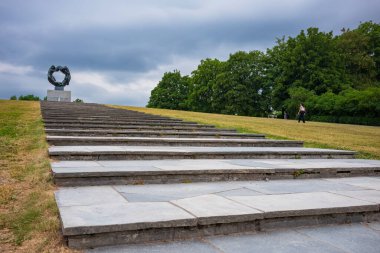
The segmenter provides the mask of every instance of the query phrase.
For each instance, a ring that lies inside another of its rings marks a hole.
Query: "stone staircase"
[[[293,227],[380,220],[380,161],[354,159],[355,152],[339,150],[303,148],[303,143],[298,141],[270,140],[259,134],[242,134],[230,129],[219,129],[211,126],[132,111],[112,108],[96,104],[41,102],[42,113],[49,144],[49,152],[55,183],[60,187],[55,194],[62,223],[62,231],[70,248],[90,248],[107,245],[199,238],[206,236]]]

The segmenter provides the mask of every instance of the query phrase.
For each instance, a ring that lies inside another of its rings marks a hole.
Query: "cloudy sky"
[[[312,26],[338,34],[342,27],[355,28],[362,21],[380,22],[380,0],[176,0],[106,0],[102,1],[88,0],[43,1],[39,0],[0,0],[0,98],[7,99],[13,95],[34,94],[44,98],[47,89],[53,89],[46,79],[47,70],[52,65],[68,65],[73,79],[65,89],[71,90],[73,99],[80,98],[90,102],[145,106],[149,98],[150,93],[165,72],[177,69],[184,74],[190,74],[204,58],[227,59],[230,53],[240,50],[263,50],[274,45],[276,37],[295,36],[301,30]],[[56,79],[63,79],[60,75],[56,74]]]

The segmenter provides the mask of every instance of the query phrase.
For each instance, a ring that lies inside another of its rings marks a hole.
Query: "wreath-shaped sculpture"
[[[67,66],[61,67],[63,66],[55,66],[53,65],[49,68],[48,73],[48,81],[52,84],[57,87],[63,87],[67,85],[69,85],[71,78],[70,72]],[[53,75],[54,72],[58,72],[58,71],[62,72],[65,76],[65,77],[62,82],[58,82]]]

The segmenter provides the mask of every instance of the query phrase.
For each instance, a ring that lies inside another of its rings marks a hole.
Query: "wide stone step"
[[[153,147],[149,146],[145,147],[139,146],[54,146],[49,148],[49,154],[51,158],[61,160],[146,160],[169,159],[262,159],[276,159],[274,158],[282,159],[321,158],[354,158],[355,152],[351,151],[324,149],[289,147],[179,147],[157,146]]]
[[[355,178],[294,180],[225,182],[154,185],[128,185],[61,188],[55,193],[62,224],[62,230],[70,248],[86,248],[109,245],[197,238],[208,235],[230,234],[251,231],[266,231],[275,229],[301,227],[325,224],[336,224],[356,222],[368,222],[380,219],[380,178],[357,177]]]
[[[303,147],[303,141],[278,140],[264,139],[229,139],[207,138],[179,138],[147,137],[110,137],[88,136],[47,136],[46,139],[50,145],[61,146],[86,145],[99,145],[118,146],[122,145],[135,146],[188,146],[211,147]]]
[[[146,126],[174,126],[193,127],[200,126],[204,127],[204,125],[198,125],[197,123],[185,122],[154,122],[134,121],[130,122],[116,121],[75,121],[61,122],[57,120],[58,121],[48,121],[45,123],[52,124],[56,124],[64,126],[65,125],[80,124],[84,125],[82,124],[89,125],[87,124],[96,125],[106,125],[111,126],[122,125],[137,126],[135,127]],[[214,127],[216,126],[208,125],[205,127]]]
[[[187,131],[175,130],[177,131],[169,130],[154,130],[156,131],[148,130],[118,130],[110,129],[112,130],[104,129],[45,129],[45,131],[48,135],[65,136],[114,136],[137,137],[160,137],[183,138],[216,138],[225,139],[236,138],[240,139],[255,138],[263,139],[266,136],[259,134],[243,134],[227,131],[223,131],[216,129],[213,131]]]
[[[186,122],[179,120],[172,120],[164,119],[160,120],[140,119],[130,119],[132,120],[126,119],[101,119],[87,120],[83,119],[71,120],[62,119],[56,118],[58,119],[44,119],[45,124],[46,123],[80,123],[101,124],[105,123],[126,124],[138,124],[136,123],[143,124],[174,124],[197,125],[197,123],[195,122]]]
[[[54,115],[43,113],[44,117],[44,119],[54,119],[75,120],[79,120],[77,119],[88,120],[109,119],[115,119],[113,120],[122,119],[137,120],[141,119],[150,120],[174,120],[181,121],[183,120],[166,117],[165,117],[150,115],[123,115],[119,113],[109,114],[111,113],[101,114],[80,114],[82,115],[68,114]]]
[[[124,184],[122,185],[173,183],[196,182],[232,181],[253,180],[292,179],[319,178],[348,177],[359,176],[380,176],[380,160],[346,159],[294,159],[290,160],[284,159],[259,159],[230,160],[226,159],[222,160],[198,159],[200,160],[157,160],[135,161],[60,161],[52,162],[52,170],[55,183],[59,186],[80,186],[103,185],[111,185]]]
[[[157,125],[126,125],[104,124],[87,124],[65,123],[45,123],[45,128],[49,129],[53,128],[66,129],[87,129],[91,131],[93,129],[104,129],[108,130],[117,129],[142,130],[159,130],[180,131],[184,130],[189,131],[215,131],[232,132],[236,132],[236,130],[230,129],[218,129],[213,126],[201,125],[182,126],[180,125],[173,126]]]

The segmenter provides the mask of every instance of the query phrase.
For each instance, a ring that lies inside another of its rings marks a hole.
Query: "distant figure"
[[[299,109],[298,113],[299,117],[298,120],[298,122],[299,124],[302,118],[303,123],[305,123],[305,118],[304,118],[306,111],[305,107],[304,107],[303,103],[301,103]]]
[[[287,120],[288,118],[288,114],[285,110],[284,115],[284,119],[286,119]]]

